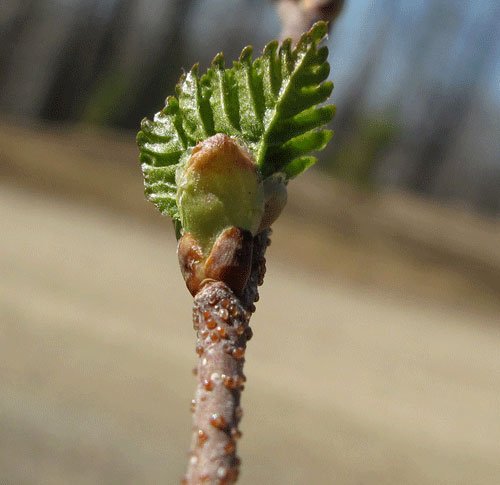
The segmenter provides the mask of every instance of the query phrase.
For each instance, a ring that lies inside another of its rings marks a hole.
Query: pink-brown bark
[[[197,389],[192,403],[193,419],[193,432],[187,474],[182,483],[189,485],[204,483],[209,484],[231,484],[237,481],[240,461],[236,454],[237,441],[241,435],[238,426],[242,413],[240,398],[246,378],[243,373],[243,367],[246,344],[253,334],[248,324],[250,317],[255,308],[254,303],[258,298],[258,285],[262,284],[265,271],[265,261],[264,254],[269,241],[269,230],[265,230],[254,238],[251,275],[241,297],[236,296],[226,283],[219,281],[210,281],[202,286],[194,298],[193,315],[193,322],[198,338],[196,350],[200,357],[197,369]]]
[[[340,13],[344,4],[344,0],[273,0],[276,4],[282,25],[281,39],[291,38],[296,42],[304,32],[307,32],[316,21],[326,21],[331,23]]]

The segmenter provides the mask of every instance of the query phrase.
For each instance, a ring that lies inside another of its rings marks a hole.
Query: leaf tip
[[[218,70],[223,70],[225,66],[225,61],[223,53],[221,52],[216,55],[212,61],[212,68]]]
[[[242,51],[239,57],[238,61],[242,63],[248,63],[252,61],[253,47],[251,46],[246,46]]]
[[[280,53],[284,53],[291,54],[292,46],[292,42],[293,42],[292,38],[288,38],[284,40],[283,41],[280,47]]]
[[[271,41],[267,44],[266,45],[263,50],[263,56],[273,56],[275,55],[277,51],[279,46],[279,42],[276,40],[272,40],[274,41]]]
[[[328,23],[324,21],[317,21],[311,28],[307,34],[307,35],[312,42],[317,43],[319,42],[327,35],[328,31]]]

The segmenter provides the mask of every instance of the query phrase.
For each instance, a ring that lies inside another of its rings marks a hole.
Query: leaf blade
[[[280,45],[275,40],[267,44],[260,58],[252,60],[252,47],[246,47],[232,68],[226,68],[222,53],[216,56],[207,72],[200,77],[197,64],[180,81],[176,89],[177,97],[168,97],[165,108],[156,115],[153,121],[143,120],[137,139],[144,178],[146,196],[165,214],[171,216],[179,230],[179,217],[176,202],[176,190],[175,174],[183,158],[199,142],[217,133],[233,136],[252,150],[263,178],[269,177],[276,173],[283,173],[288,181],[314,164],[317,160],[308,154],[323,149],[333,133],[322,129],[334,116],[335,106],[317,106],[328,100],[334,84],[326,80],[330,70],[327,60],[328,48],[318,46],[327,33],[327,23],[319,22],[303,35],[293,50],[291,40],[286,40]]]

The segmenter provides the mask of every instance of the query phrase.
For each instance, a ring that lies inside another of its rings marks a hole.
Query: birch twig
[[[196,350],[200,357],[197,369],[197,389],[192,403],[193,419],[193,433],[187,475],[182,483],[189,485],[204,483],[217,484],[235,484],[239,471],[239,459],[236,454],[236,443],[241,434],[238,427],[242,414],[240,403],[241,392],[246,379],[243,373],[244,356],[247,342],[253,334],[249,324],[250,315],[255,309],[254,303],[258,298],[258,285],[262,284],[265,271],[265,262],[264,253],[270,241],[268,237],[270,230],[265,230],[254,238],[251,275],[240,299],[225,283],[220,281],[211,281],[204,285],[194,297],[193,322],[198,338]]]
[[[307,31],[316,21],[322,21],[331,22],[339,16],[344,4],[344,0],[273,0],[276,5],[282,24],[281,39],[291,38],[296,42],[304,31]]]

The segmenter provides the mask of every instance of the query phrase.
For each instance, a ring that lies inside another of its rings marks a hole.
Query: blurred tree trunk
[[[9,47],[8,58],[8,70],[3,73],[0,94],[0,105],[5,111],[29,117],[35,117],[39,115],[52,82],[52,74],[55,70],[59,59],[60,48],[70,36],[76,12],[75,5],[46,2],[33,2],[20,7],[19,15],[12,20],[17,22],[22,21],[24,25],[11,28],[11,36],[17,37],[15,45]],[[22,28],[22,35],[15,36],[16,28]]]
[[[21,0],[18,2],[6,2],[0,5],[0,86],[2,86],[2,82],[6,75],[9,67],[13,59],[14,47],[19,41],[26,29],[26,23],[31,13],[35,6],[36,0]]]
[[[59,120],[77,119],[81,117],[88,98],[88,93],[93,82],[108,60],[110,54],[106,48],[113,37],[113,31],[116,26],[109,22],[109,18],[101,19],[98,13],[99,7],[99,0],[81,2],[70,36],[61,48],[60,60],[41,112],[41,116],[46,119]],[[112,19],[120,20],[119,12],[111,12],[117,15],[111,15]]]
[[[127,18],[122,22],[113,22],[119,29],[119,41],[113,49],[110,64],[101,73],[95,85],[84,114],[84,118],[93,122],[112,124],[128,128],[137,128],[141,119],[147,115],[151,115],[163,105],[164,98],[175,85],[182,72],[184,50],[182,38],[184,30],[184,20],[193,0],[174,0],[164,3],[150,1],[150,9],[143,0],[127,0]]]
[[[135,91],[134,102],[130,103],[118,123],[125,127],[136,128],[142,118],[151,113],[158,111],[163,105],[163,101],[168,94],[174,94],[174,87],[177,83],[182,73],[185,55],[185,43],[183,39],[185,32],[185,20],[194,0],[174,0],[169,14],[161,24],[164,28],[162,34],[156,41],[159,47],[158,52],[144,71],[140,73]]]
[[[490,13],[485,22],[477,25],[471,44],[480,48],[471,48],[467,46],[459,57],[450,76],[457,82],[449,95],[428,96],[427,109],[419,130],[412,131],[409,153],[413,154],[415,162],[408,184],[409,188],[418,192],[430,194],[434,192],[435,184],[439,174],[449,157],[461,134],[464,119],[473,108],[474,98],[473,94],[475,89],[481,82],[489,69],[500,29],[500,6]]]

